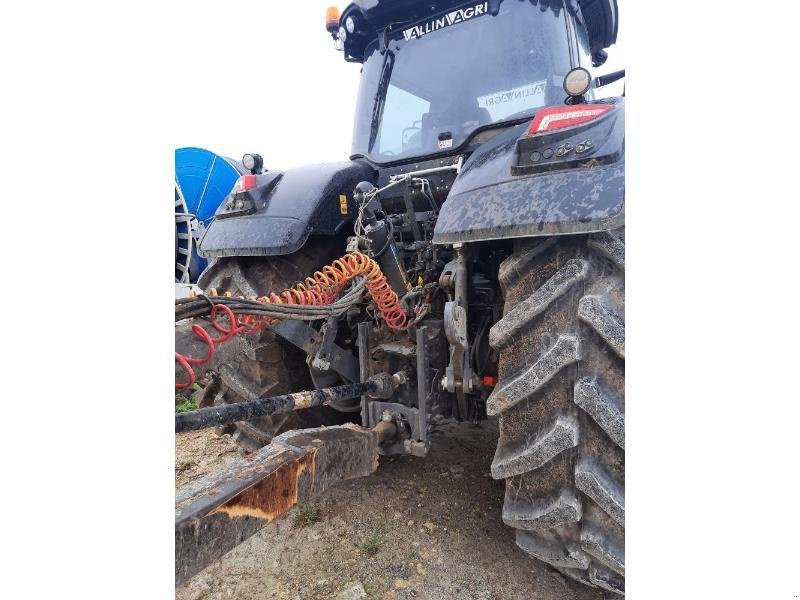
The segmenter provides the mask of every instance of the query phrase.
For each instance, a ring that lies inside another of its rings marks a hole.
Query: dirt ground
[[[429,457],[382,457],[378,471],[370,477],[342,482],[313,502],[320,519],[310,527],[294,528],[292,514],[278,519],[176,590],[176,600],[259,599],[370,599],[595,600],[614,597],[569,580],[547,565],[529,558],[515,546],[513,530],[501,522],[503,482],[490,479],[489,469],[497,437],[497,422],[490,419],[479,427],[447,421],[437,422]],[[176,436],[176,483],[177,487],[238,457],[238,451],[229,436],[217,437],[212,431],[204,431]]]

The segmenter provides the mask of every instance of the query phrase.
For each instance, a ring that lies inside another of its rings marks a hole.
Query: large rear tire
[[[267,329],[251,336],[238,336],[221,348],[225,356],[217,371],[217,375],[206,397],[209,404],[231,404],[266,396],[271,396],[300,391],[314,388],[304,352]],[[216,261],[203,273],[198,283],[206,292],[215,287],[219,293],[226,291],[247,297],[264,295],[270,292],[279,292],[303,280],[324,265],[329,263],[341,254],[341,245],[338,238],[320,238],[309,241],[302,249],[289,256],[221,258]],[[235,427],[229,428],[236,442],[245,450],[255,450],[269,443],[274,436],[291,429],[341,423],[345,419],[331,408],[323,407],[319,410],[311,409],[236,423]]]
[[[487,413],[500,416],[500,437],[491,470],[494,479],[507,479],[502,520],[516,530],[516,544],[530,556],[547,562],[567,576],[622,595],[624,589],[624,230],[589,235],[516,241],[513,255],[502,264],[499,276],[505,295],[504,317],[491,328],[490,344],[500,351],[499,371],[500,382],[487,401]]]

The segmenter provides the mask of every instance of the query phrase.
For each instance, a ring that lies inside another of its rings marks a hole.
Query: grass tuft
[[[316,507],[312,504],[308,503],[304,503],[297,508],[293,516],[293,526],[296,528],[302,528],[311,525],[319,520],[319,513]]]
[[[385,541],[383,537],[380,533],[373,533],[362,540],[361,547],[362,552],[369,556],[373,556],[377,553],[384,542]]]
[[[193,398],[189,398],[180,403],[176,408],[176,413],[181,413],[191,411],[197,409],[198,407],[194,399]]]

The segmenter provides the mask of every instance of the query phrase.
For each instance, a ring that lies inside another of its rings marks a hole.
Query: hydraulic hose
[[[212,327],[222,335],[214,338],[198,324],[192,326],[193,333],[206,344],[207,352],[203,358],[189,357],[176,352],[176,360],[187,374],[187,382],[175,384],[175,389],[185,389],[194,384],[196,377],[192,365],[203,364],[213,359],[217,345],[227,341],[237,334],[251,334],[285,319],[316,320],[343,314],[349,307],[362,301],[363,290],[366,289],[388,327],[395,330],[403,330],[407,327],[408,316],[399,303],[397,295],[388,282],[379,265],[372,258],[356,251],[349,253],[306,278],[305,281],[279,293],[272,293],[256,298],[234,298],[229,291],[220,296],[216,289],[209,290],[209,295],[177,300],[175,320],[209,316]],[[339,297],[349,283],[349,289]],[[225,317],[223,322],[217,317]]]

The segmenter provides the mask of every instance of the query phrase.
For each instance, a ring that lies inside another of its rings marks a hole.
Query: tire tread
[[[499,275],[505,294],[504,316],[490,330],[490,343],[500,353],[499,384],[487,399],[487,413],[500,416],[500,436],[492,467],[492,477],[507,479],[502,521],[516,529],[516,544],[530,556],[547,562],[570,578],[619,594],[624,594],[624,230],[580,236],[517,241],[513,254],[501,265]]]

